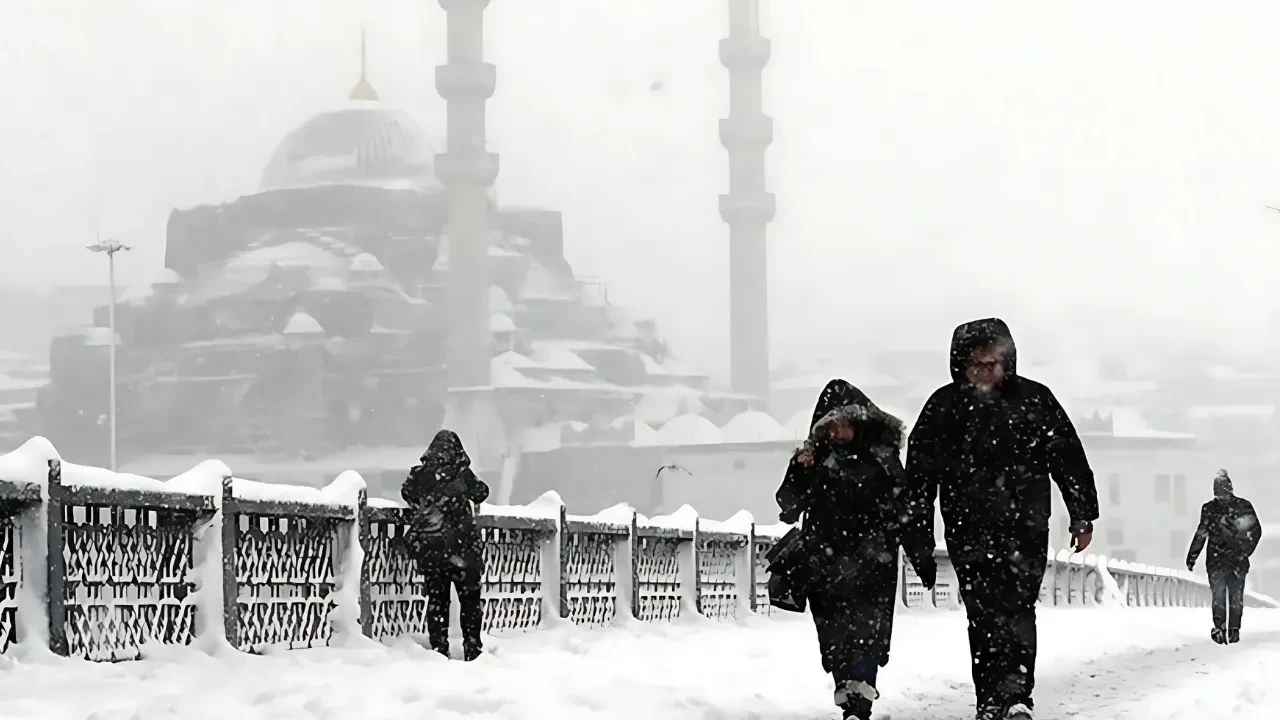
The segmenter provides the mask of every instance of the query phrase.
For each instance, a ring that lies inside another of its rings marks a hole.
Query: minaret
[[[498,156],[486,149],[486,102],[495,91],[496,68],[483,60],[483,14],[490,0],[438,0],[447,17],[447,63],[436,68],[435,82],[439,95],[446,101],[447,129],[446,151],[435,156],[435,173],[447,193],[448,290],[447,295],[448,325],[446,369],[450,393],[445,423],[462,438],[478,470],[495,471],[506,448],[505,434],[491,394],[477,389],[489,386],[491,353],[488,257],[492,212],[490,190],[499,172]]]
[[[770,375],[768,322],[766,228],[775,216],[775,198],[765,187],[765,152],[773,137],[772,119],[762,111],[762,73],[771,56],[771,43],[761,36],[759,26],[759,0],[729,0],[730,35],[719,43],[720,60],[730,74],[730,111],[727,118],[720,121],[720,139],[729,156],[729,193],[720,196],[719,208],[722,219],[730,226],[730,366],[732,387],[735,392],[754,395],[767,402],[769,397]]]
[[[379,97],[375,90],[369,82],[367,76],[366,38],[364,28],[361,29],[360,60],[360,77],[358,83],[354,86],[349,95],[349,99],[353,100],[374,101],[378,101]]]

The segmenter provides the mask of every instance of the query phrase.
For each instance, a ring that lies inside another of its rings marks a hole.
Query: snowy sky
[[[778,123],[769,176],[781,210],[770,234],[771,310],[775,346],[814,345],[829,353],[859,344],[869,316],[903,303],[898,320],[941,345],[951,325],[979,312],[1001,312],[1021,328],[1082,305],[1085,318],[1122,306],[1132,309],[1080,334],[1081,341],[1180,332],[1184,341],[1245,346],[1265,311],[1280,304],[1274,285],[1280,216],[1262,208],[1280,201],[1280,104],[1273,79],[1280,68],[1280,4],[1267,0],[1214,3],[1155,1],[1044,3],[1010,2],[887,3],[858,0],[760,0],[775,57],[766,74],[766,110]],[[95,282],[105,271],[83,248],[99,230],[137,246],[120,273],[143,282],[161,267],[167,210],[251,193],[276,141],[305,118],[341,103],[357,77],[359,27],[369,28],[371,79],[385,101],[411,111],[433,137],[443,134],[443,106],[433,87],[433,67],[444,59],[444,14],[432,0],[5,0],[0,3],[0,197],[0,241],[11,254],[0,273],[6,283]],[[726,190],[726,155],[716,137],[716,122],[727,110],[727,72],[718,64],[716,43],[725,33],[727,0],[494,0],[487,11],[489,56],[499,69],[499,88],[489,107],[491,147],[503,158],[498,191],[503,202],[563,209],[567,251],[578,272],[608,279],[614,300],[654,316],[689,360],[710,371],[727,362],[727,230],[717,215],[716,195]],[[978,289],[983,295],[966,303],[945,300],[949,294]]]

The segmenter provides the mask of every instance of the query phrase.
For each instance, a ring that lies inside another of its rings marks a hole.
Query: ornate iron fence
[[[23,639],[21,629],[47,623],[49,645],[56,653],[106,662],[141,657],[149,644],[186,645],[196,640],[203,626],[242,651],[323,646],[332,642],[343,615],[354,619],[352,631],[377,640],[426,633],[427,600],[424,580],[405,548],[406,510],[387,503],[368,504],[363,489],[351,505],[238,498],[232,478],[223,477],[220,494],[205,495],[63,484],[60,461],[51,460],[46,494],[39,486],[0,480],[0,653]],[[588,627],[608,625],[621,615],[655,623],[692,612],[720,620],[769,610],[766,555],[780,535],[748,524],[734,531],[696,519],[691,528],[650,525],[633,513],[623,522],[569,516],[562,506],[557,516],[479,515],[485,565],[482,592],[484,630],[498,635],[537,628],[550,616]],[[1208,586],[1189,574],[1062,553],[1050,557],[1040,597],[1043,605],[1205,606],[1209,602]],[[905,562],[899,579],[902,607],[957,608],[961,602],[956,576],[945,553],[940,550],[938,584],[927,592]],[[36,564],[45,569],[41,592],[23,594],[24,582],[37,582]],[[1269,598],[1249,593],[1249,605],[1275,605]],[[46,604],[23,606],[22,597],[44,597]]]

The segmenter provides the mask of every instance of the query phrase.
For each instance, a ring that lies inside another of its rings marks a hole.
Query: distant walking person
[[[1246,578],[1250,567],[1249,559],[1260,542],[1262,528],[1254,508],[1249,501],[1234,494],[1232,483],[1226,470],[1220,470],[1213,482],[1214,498],[1202,506],[1200,520],[1187,555],[1187,568],[1192,571],[1207,541],[1208,551],[1205,561],[1212,597],[1213,640],[1220,644],[1235,643],[1239,641]]]
[[[481,633],[482,621],[481,586],[484,570],[481,536],[474,518],[476,506],[488,497],[489,487],[470,469],[470,460],[458,436],[450,430],[440,430],[421,457],[421,464],[413,467],[402,488],[402,497],[409,506],[408,547],[425,579],[428,598],[428,634],[432,649],[448,657],[449,651],[450,589],[456,588],[459,600],[465,660],[474,660],[482,651]]]
[[[978,720],[1030,720],[1037,645],[1035,607],[1046,568],[1051,506],[1050,476],[1057,483],[1069,512],[1075,549],[1088,547],[1099,511],[1094,478],[1076,429],[1048,387],[1017,375],[1016,348],[1007,324],[994,318],[962,324],[953,334],[950,357],[952,382],[936,391],[926,403],[909,438],[906,468],[909,476],[913,522],[932,536],[935,500],[940,495],[947,548],[959,580],[959,590],[967,616]]]

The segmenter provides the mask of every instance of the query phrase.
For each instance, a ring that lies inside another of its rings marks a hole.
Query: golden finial
[[[361,36],[360,77],[358,82],[349,94],[349,99],[354,100],[375,101],[379,100],[378,94],[368,81],[367,76],[367,64],[365,31],[362,27]]]

